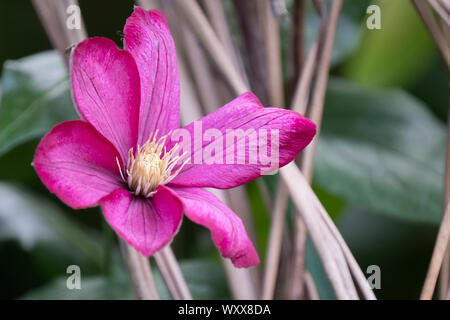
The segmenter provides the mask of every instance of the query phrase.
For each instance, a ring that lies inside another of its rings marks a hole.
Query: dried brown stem
[[[266,16],[262,25],[265,34],[264,38],[265,44],[267,76],[266,85],[267,87],[269,103],[273,106],[284,107],[284,97],[282,67],[280,48],[280,39],[278,22],[275,18],[273,13],[274,7],[268,5],[268,2],[259,2]],[[262,294],[262,299],[273,299],[280,260],[280,254],[282,245],[283,233],[287,204],[287,196],[288,194],[286,186],[281,182],[277,194],[277,200],[274,206],[269,236],[265,270],[263,281]],[[276,4],[277,8],[280,3]]]
[[[196,120],[200,119],[203,115],[201,107],[199,102],[199,98],[196,92],[192,81],[188,71],[185,66],[184,60],[178,57],[178,66],[180,78],[180,116],[182,125],[186,125]]]
[[[264,28],[265,35],[266,65],[268,78],[266,79],[268,92],[269,104],[271,106],[280,107],[284,107],[284,94],[283,85],[282,62],[281,55],[280,34],[279,25],[269,5],[266,0],[265,12],[266,18],[265,17],[266,22]]]
[[[145,257],[121,239],[119,241],[122,254],[129,272],[134,291],[137,299],[144,300],[155,300],[159,299],[154,283],[149,263],[148,258]]]
[[[330,233],[326,231],[323,221],[321,220],[316,208],[311,201],[311,196],[308,191],[310,189],[309,185],[294,163],[292,163],[280,169],[281,175],[291,193],[294,194],[293,201],[299,213],[302,217],[307,227],[320,258],[329,280],[338,299],[357,299],[356,289],[353,285],[351,274],[346,267],[345,260],[340,250],[334,250],[333,239],[330,237]]]
[[[306,5],[306,0],[295,0],[294,3],[292,20],[293,20],[292,24],[291,49],[291,57],[292,73],[290,76],[290,84],[291,88],[295,88],[299,80],[301,71],[302,71],[304,61],[305,41],[305,25],[306,11],[305,13]]]
[[[444,179],[444,208],[450,199],[450,108],[449,106],[447,125],[447,134],[446,153],[446,157]],[[450,248],[448,247],[442,264],[440,280],[440,294],[439,294],[441,298],[445,298],[447,295],[447,293],[450,289]]]
[[[441,5],[442,5],[447,12],[450,13],[450,1],[448,0],[440,0]]]
[[[232,40],[231,33],[227,19],[225,9],[223,5],[222,0],[202,0],[202,3],[210,22],[220,41],[223,45],[226,50],[229,54],[236,68],[240,70],[241,76],[245,77],[245,74],[240,56],[239,56]]]
[[[424,1],[412,0],[418,12],[433,38],[445,63],[450,80],[450,41],[448,37],[448,29],[449,25],[442,25],[442,28],[436,20],[428,4]],[[450,274],[450,250],[447,249],[446,255],[445,253],[442,261],[439,263],[439,267],[442,267],[440,281],[440,297],[444,299],[449,288]],[[449,123],[447,145],[447,150],[444,181],[444,206],[446,207],[450,197],[450,121]],[[436,281],[433,278],[436,272],[434,269],[436,265],[430,264],[430,268],[425,283],[422,294],[425,298],[432,295]],[[445,2],[428,1],[437,10],[441,18],[444,13],[448,14],[448,8]],[[439,270],[436,271],[439,275]]]
[[[200,90],[197,90],[203,109],[208,113],[214,112],[221,104],[221,102],[215,91],[215,83],[209,66],[207,62],[206,56],[197,39],[189,28],[185,28],[181,28],[182,37],[180,37],[184,45],[186,57],[190,67],[193,71],[191,74],[196,86]]]
[[[450,201],[446,207],[443,219],[441,223],[433,253],[432,257],[425,281],[422,291],[420,299],[423,300],[428,300],[432,298],[435,287],[439,273],[448,245],[450,238]]]
[[[293,199],[304,219],[313,240],[316,246],[316,240],[314,240],[313,233],[321,233],[324,235],[331,235],[332,239],[327,245],[334,250],[342,252],[344,256],[353,280],[354,280],[363,298],[368,299],[376,299],[363,274],[339,232],[326,211],[304,177],[293,162],[280,170],[283,178],[293,191],[297,190],[296,195]],[[310,211],[304,211],[305,207],[298,204],[305,198],[309,199]],[[348,276],[345,271],[341,269],[340,272],[344,271],[341,276],[348,281]],[[310,225],[313,218],[314,224]],[[333,243],[338,244],[336,248]],[[327,242],[323,238],[322,241]],[[320,256],[321,254],[318,250]]]
[[[432,11],[426,2],[422,0],[412,0],[413,4],[415,5],[416,9],[424,22],[439,49],[439,51],[443,59],[446,66],[448,72],[450,73],[450,47],[446,40],[444,35],[433,15]]]
[[[247,63],[251,87],[264,105],[268,105],[282,107],[284,103],[283,81],[282,72],[279,28],[278,23],[273,14],[269,1],[250,0],[244,1],[234,0],[234,4],[240,24],[242,35],[243,46],[247,54]]]
[[[428,1],[434,9],[439,15],[444,22],[449,26],[450,26],[450,16],[449,12],[447,12],[443,2],[438,0],[428,0]]]
[[[293,97],[292,104],[292,110],[293,110],[305,116],[309,100],[309,93],[311,89],[311,82],[313,77],[316,64],[317,60],[318,48],[318,43],[316,42],[312,47],[309,52],[307,57],[299,80]]]
[[[220,0],[201,0],[201,2],[204,7],[210,22],[213,28],[221,42],[229,53],[232,53],[234,50],[234,46],[232,40],[231,35],[222,1]]]
[[[443,260],[442,264],[439,281],[439,295],[440,299],[446,299],[445,297],[447,296],[445,290],[449,288],[450,274],[450,256],[448,251],[447,251],[444,257],[444,262]]]
[[[273,211],[267,250],[265,271],[263,280],[262,299],[266,300],[273,299],[278,270],[283,234],[283,230],[285,222],[287,203],[286,199],[288,195],[288,191],[285,185],[281,181],[280,183]]]
[[[268,1],[250,0],[243,1],[239,0],[234,0],[233,2],[238,19],[241,31],[242,45],[246,53],[246,61],[251,90],[257,95],[264,105],[269,105],[269,100],[268,83],[269,73],[267,63],[267,55],[265,34],[261,31],[266,28],[267,7]]]
[[[324,0],[312,0],[312,1],[314,8],[319,16],[323,18],[324,17],[326,16],[327,12],[327,8],[326,1]]]
[[[49,38],[54,48],[56,48],[64,58],[65,62],[68,63],[70,50],[69,49],[86,38],[86,31],[80,15],[80,29],[69,29],[66,23],[69,16],[67,9],[72,5],[78,6],[78,0],[31,0],[37,12]]]
[[[221,259],[224,266],[227,277],[228,284],[232,293],[233,300],[256,300],[257,298],[256,290],[251,281],[251,275],[248,269],[239,269],[233,266],[232,262],[228,259]]]
[[[319,300],[320,296],[319,298],[318,292],[313,279],[310,273],[306,271],[305,274],[305,281],[304,279],[305,285],[305,291],[308,296],[307,295],[308,300]]]
[[[182,274],[181,270],[170,246],[166,246],[154,254],[154,257],[164,280],[170,293],[175,300],[192,300],[192,297]]]
[[[247,91],[247,86],[234,66],[231,58],[215,33],[207,19],[196,1],[192,0],[186,0],[182,1],[177,1],[176,3],[184,13],[187,20],[195,33],[199,38],[220,72],[222,73],[233,91],[237,94],[241,94]]]
[[[316,146],[319,135],[323,112],[325,96],[329,73],[330,64],[340,11],[342,6],[342,0],[334,0],[332,4],[331,10],[326,29],[323,45],[321,48],[321,55],[318,62],[318,69],[309,114],[309,118],[316,124],[318,132],[313,140],[310,144],[304,151],[301,169],[308,181],[311,183],[313,171],[313,165]]]
[[[292,245],[292,253],[290,257],[290,261],[291,279],[287,287],[287,292],[289,299],[304,299],[304,290],[305,270],[306,272],[305,263],[306,244],[307,234],[307,228],[304,221],[302,216],[297,211],[294,217],[294,226],[293,235],[291,239]]]
[[[302,298],[303,290],[304,263],[305,241],[306,239],[305,228],[300,216],[296,214],[295,219],[297,232],[294,234],[293,239],[292,254],[288,256],[283,256],[283,261],[290,261],[286,267],[290,272],[289,280],[283,282],[286,291],[284,294],[291,299],[297,299]],[[318,47],[318,42],[317,40],[311,49],[304,64],[303,69],[294,94],[292,105],[292,109],[297,112],[304,115],[306,112],[309,99],[309,93],[317,59]],[[287,194],[278,193],[277,196],[276,202],[282,202],[287,204],[288,198]],[[315,296],[317,293],[311,293],[311,296]],[[312,289],[313,287],[309,286],[308,288]]]
[[[333,235],[334,239],[333,241],[337,243],[342,251],[344,255],[346,260],[355,283],[360,292],[363,299],[372,300],[376,298],[373,292],[369,286],[366,279],[357,262],[353,256],[345,241],[330,217],[321,203],[317,197],[310,188],[308,191],[322,219],[325,223],[327,227],[329,232]]]
[[[161,4],[159,0],[136,0],[137,4],[146,10],[150,10],[152,9],[157,10],[161,10]]]
[[[272,13],[276,19],[280,19],[285,17],[288,15],[288,11],[286,7],[286,3],[285,0],[270,0],[270,6]]]
[[[322,14],[322,21],[318,40],[313,46],[310,53],[305,70],[299,83],[298,91],[295,93],[294,100],[294,107],[304,112],[308,102],[311,81],[315,64],[317,58],[317,73],[311,105],[308,110],[310,119],[316,123],[318,130],[321,122],[326,88],[331,57],[340,9],[342,5],[342,1],[333,1],[331,11],[329,18],[325,16],[326,8],[322,2],[319,7]],[[303,282],[304,259],[306,236],[301,234],[305,229],[304,222],[301,215],[296,215],[294,219],[294,252],[292,260],[293,282],[290,288],[290,298],[296,298],[301,297]],[[318,133],[312,143],[303,151],[300,163],[302,171],[309,183],[311,183],[312,178],[315,149],[315,143],[318,138]],[[318,59],[317,56],[320,48],[321,55]]]

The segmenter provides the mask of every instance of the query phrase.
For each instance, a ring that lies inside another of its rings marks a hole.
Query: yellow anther
[[[129,187],[135,194],[148,198],[155,194],[157,187],[168,183],[180,172],[188,160],[184,162],[172,173],[173,170],[186,153],[180,155],[176,155],[179,148],[178,143],[167,152],[165,144],[170,132],[157,140],[158,131],[155,131],[143,146],[138,146],[135,154],[132,147],[128,153],[128,159],[126,169],[126,179],[117,160],[122,179],[127,183]]]

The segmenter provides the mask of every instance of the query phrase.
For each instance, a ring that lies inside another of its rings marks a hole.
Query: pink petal
[[[140,96],[140,85],[139,74],[134,60],[128,51],[119,50],[114,42],[105,38],[90,38],[79,44],[75,49],[71,58],[71,76],[73,96],[80,115],[90,123],[115,146],[123,158],[126,162],[128,150],[136,145],[137,137]]]
[[[190,163],[186,165],[180,173],[172,180],[171,184],[180,186],[201,187],[210,187],[222,189],[232,188],[241,185],[281,167],[292,161],[302,149],[306,147],[314,136],[316,131],[315,126],[312,122],[293,111],[277,108],[264,108],[255,96],[249,92],[237,98],[215,112],[181,129],[189,133],[191,149]],[[210,129],[217,129],[222,136],[223,141],[220,145],[223,153],[219,158],[222,162],[206,161],[205,150],[212,145],[210,141],[198,139]],[[227,129],[240,129],[244,132],[252,128],[255,134],[253,139],[240,138],[239,141],[246,143],[240,147],[238,142],[227,147],[226,140]],[[264,130],[269,138],[273,133],[278,133],[278,142],[273,144],[277,139],[265,139]],[[263,163],[261,154],[269,156],[266,163]],[[263,150],[276,150],[278,147],[278,152],[268,153]],[[180,138],[180,144],[184,145],[183,138]],[[201,127],[202,132],[196,129]],[[238,153],[238,149],[243,151]]]
[[[110,225],[121,237],[145,256],[149,256],[170,242],[180,226],[182,218],[182,205],[179,199],[167,188],[160,186],[153,197],[146,199],[141,197],[137,197],[125,190],[121,189],[116,190],[107,197],[102,200],[102,208],[106,219]]]
[[[221,253],[223,257],[230,258],[235,266],[240,268],[244,268],[256,265],[260,262],[258,255],[253,245],[247,235],[241,219],[210,192],[199,188],[186,188],[172,187],[183,203],[185,215],[194,222],[204,226],[211,231],[212,237],[214,243]]]
[[[140,74],[141,86],[141,98],[139,132],[139,144],[143,144],[148,139],[150,134],[158,129],[160,134],[164,134],[173,129],[179,128],[179,104],[180,94],[176,52],[174,43],[164,13],[153,10],[146,11],[138,6],[127,20],[124,30],[125,35],[124,46],[129,53],[134,57]]]
[[[75,209],[83,208],[97,205],[100,199],[122,186],[116,159],[119,155],[111,143],[103,137],[87,122],[76,120],[61,123],[53,128],[42,140],[37,148],[33,162],[34,167],[38,175],[47,188],[69,206]]]

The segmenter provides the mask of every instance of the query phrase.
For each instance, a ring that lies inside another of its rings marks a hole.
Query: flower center
[[[180,172],[188,160],[184,162],[172,173],[173,170],[180,160],[186,154],[176,155],[179,148],[178,143],[168,151],[166,150],[165,143],[170,133],[157,139],[158,130],[152,134],[145,144],[137,147],[136,154],[133,148],[129,150],[125,177],[121,169],[118,159],[116,158],[123,181],[127,183],[130,189],[135,195],[139,195],[147,198],[153,196],[157,187],[168,183]]]

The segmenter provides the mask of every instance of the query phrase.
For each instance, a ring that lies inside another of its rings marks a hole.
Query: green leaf
[[[322,188],[347,200],[352,204],[403,219],[420,222],[439,223],[441,218],[442,187],[446,133],[444,126],[429,112],[423,104],[402,90],[378,90],[365,88],[348,81],[333,79],[329,83],[324,114],[322,134],[319,141],[314,174],[315,183]]]
[[[315,185],[312,185],[314,192],[324,206],[326,210],[330,216],[333,220],[337,220],[341,214],[342,214],[346,207],[346,202],[342,199],[333,194],[331,194],[325,190]]]
[[[377,86],[407,86],[411,84],[426,71],[437,54],[433,42],[410,0],[380,0],[372,2],[381,8],[381,30],[369,30],[363,25],[365,31],[358,51],[346,66],[344,72],[347,77],[360,83]]]
[[[36,248],[40,250],[44,247],[51,251],[53,257],[62,256],[73,261],[80,262],[86,262],[99,267],[101,263],[101,247],[88,233],[80,228],[78,224],[66,217],[61,209],[45,198],[38,196],[22,187],[8,183],[0,182],[0,241],[11,240],[17,241],[25,251],[30,251]]]
[[[49,131],[53,126],[62,121],[77,118],[71,99],[66,69],[60,56],[55,51],[49,51],[30,56],[19,60],[6,62],[0,82],[2,89],[2,96],[0,104],[0,156],[15,146],[31,139],[40,137]]]
[[[39,187],[43,187],[42,183],[37,176],[32,164],[34,153],[39,141],[35,139],[13,148],[6,153],[0,156],[0,173],[1,181],[11,181],[15,183],[21,183],[30,187],[38,186]]]
[[[111,278],[107,278],[102,276],[81,277],[81,289],[68,289],[66,284],[67,278],[63,277],[57,279],[42,287],[31,291],[20,299],[33,300],[120,300],[133,299],[134,297],[131,289],[129,283],[122,281],[118,281]]]
[[[109,276],[83,276],[83,271],[81,268],[81,289],[75,289],[71,290],[67,289],[66,282],[69,275],[60,277],[60,278],[44,286],[29,292],[21,298],[24,299],[61,299],[65,300],[80,299],[134,299],[134,294],[131,287],[130,279],[122,262],[118,260],[120,256],[116,255],[112,274]],[[184,276],[191,293],[194,299],[230,299],[225,273],[223,267],[220,263],[215,263],[204,260],[181,260],[180,267]],[[157,268],[153,266],[152,270],[156,288],[160,299],[171,299],[170,295]]]
[[[100,300],[121,300],[134,299],[134,294],[129,276],[126,269],[117,247],[112,252],[110,272],[103,274],[90,275],[86,273],[85,267],[80,266],[80,289],[68,289],[67,282],[70,277],[73,273],[66,273],[66,267],[58,271],[59,277],[36,289],[31,290],[19,299],[34,300]]]

